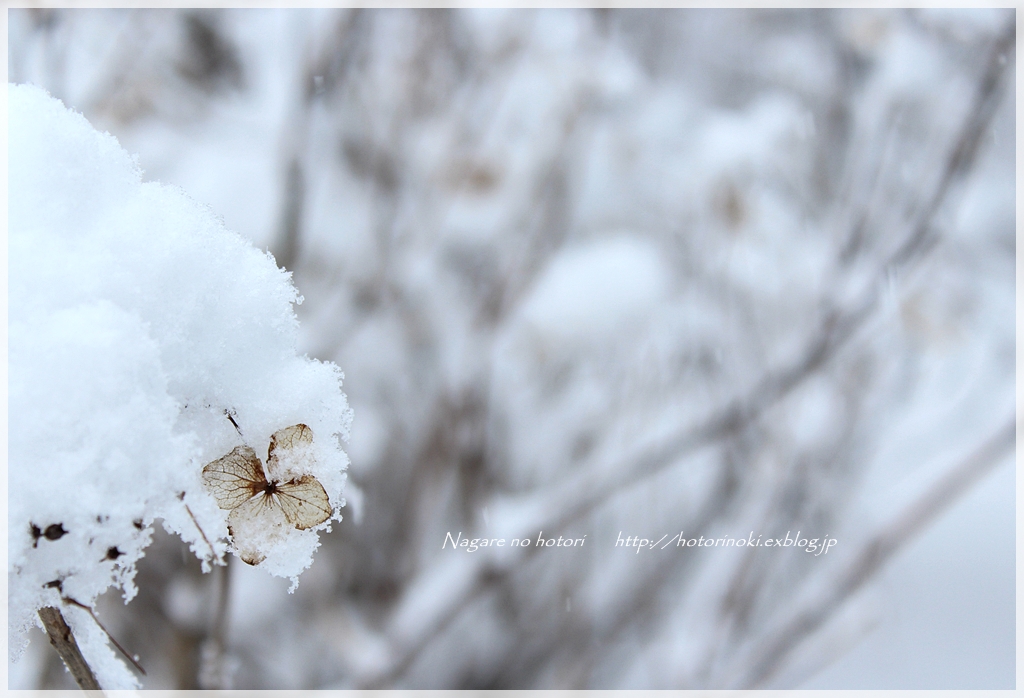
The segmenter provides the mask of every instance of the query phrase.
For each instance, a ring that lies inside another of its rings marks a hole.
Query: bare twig
[[[92,608],[70,597],[62,596],[62,601],[80,608],[88,612],[98,626],[107,636],[110,641],[121,653],[142,675],[147,675],[144,669],[136,658],[127,652],[99,620]]]
[[[804,639],[817,629],[838,610],[841,604],[868,581],[877,570],[1000,461],[1015,445],[1016,420],[1012,416],[1004,425],[966,458],[953,466],[920,497],[880,529],[863,544],[860,551],[824,594],[820,595],[804,607],[792,613],[783,621],[764,633],[766,639],[754,654],[753,667],[738,684],[746,688],[755,688],[762,685],[781,668],[783,659]]]
[[[994,42],[971,109],[948,158],[939,183],[918,219],[918,223],[909,239],[898,249],[888,263],[893,267],[901,265],[923,244],[930,233],[931,221],[945,199],[950,187],[970,171],[980,144],[1002,96],[1002,82],[1008,66],[1013,64],[1012,58],[1006,55],[1015,49],[1015,20],[1011,19]]]
[[[224,566],[218,577],[216,606],[216,610],[211,631],[211,637],[223,647],[226,643],[228,616],[230,597],[230,576],[231,565],[229,561],[230,557],[226,557]]]
[[[599,658],[587,654],[588,646],[596,645],[606,647],[617,641],[627,630],[641,626],[659,613],[658,602],[664,600],[662,594],[670,582],[676,582],[691,569],[695,557],[674,555],[660,558],[656,566],[644,574],[637,587],[625,596],[599,625],[591,617],[577,622],[586,624],[587,632],[566,637],[564,633],[548,638],[537,647],[524,647],[518,654],[531,653],[528,658],[510,666],[507,661],[502,677],[514,682],[515,675],[531,674],[558,650],[564,651],[567,645],[573,645],[581,658],[578,676],[588,676]],[[688,522],[682,526],[687,530],[703,530],[732,503],[737,493],[735,481],[724,471],[719,477],[714,492]]]
[[[211,552],[211,561],[216,562],[218,561],[215,550],[206,535],[190,508],[186,505],[184,505],[186,510]]]
[[[230,597],[230,556],[225,556],[224,565],[220,567],[216,579],[216,589],[215,610],[207,640],[203,644],[199,675],[199,685],[205,689],[229,689],[230,678],[225,660],[227,653],[227,628]]]
[[[689,428],[632,457],[621,459],[634,466],[602,469],[602,473],[581,472],[554,488],[546,499],[551,505],[537,508],[543,512],[528,528],[556,534],[624,490],[659,473],[683,457],[747,427],[837,354],[876,311],[883,286],[894,273],[906,270],[933,247],[933,221],[953,185],[971,170],[983,133],[990,122],[1001,95],[1002,78],[1010,62],[1004,57],[1015,43],[1015,26],[1011,23],[994,44],[975,99],[948,156],[941,179],[918,216],[906,240],[884,264],[872,284],[859,300],[845,308],[829,311],[795,363],[766,374],[749,393],[727,405],[694,428]],[[458,599],[442,599],[432,622],[422,625],[426,629],[401,649],[395,662],[368,682],[371,687],[382,687],[403,674],[435,635],[445,630],[495,579],[507,574],[537,549],[517,548],[517,555],[498,564],[481,558],[476,564],[476,579]]]
[[[300,157],[295,154],[289,163],[286,176],[285,185],[284,204],[279,225],[278,241],[274,250],[276,264],[286,269],[293,269],[299,253],[303,209],[305,201],[305,178]]]
[[[89,691],[100,691],[101,688],[90,666],[82,654],[71,629],[67,624],[60,610],[54,607],[45,607],[38,610],[38,614],[47,632],[51,643],[55,648],[80,688]]]
[[[995,43],[972,109],[968,115],[949,155],[942,178],[916,222],[908,239],[886,263],[873,284],[860,300],[845,310],[836,310],[827,314],[798,359],[787,367],[766,374],[746,396],[736,400],[695,428],[689,429],[630,460],[637,465],[632,468],[612,468],[610,476],[593,486],[593,474],[585,473],[582,482],[574,482],[559,496],[562,506],[553,508],[559,514],[540,525],[556,533],[622,490],[660,472],[686,454],[746,427],[833,357],[877,309],[881,287],[896,271],[905,269],[931,248],[932,222],[953,184],[969,171],[976,156],[981,137],[992,117],[1001,92],[1002,77],[1010,63],[1004,57],[1015,41],[1015,26],[1012,22]],[[564,496],[571,493],[582,493],[575,496]]]

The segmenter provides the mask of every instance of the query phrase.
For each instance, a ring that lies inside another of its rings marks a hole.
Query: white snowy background
[[[207,574],[177,534],[188,528],[173,498],[152,507],[152,543],[139,549],[134,599],[112,590],[97,599],[96,616],[146,667],[145,688],[798,688],[1008,688],[1015,685],[1014,483],[1012,448],[989,449],[981,483],[957,488],[952,508],[925,507],[928,526],[917,538],[904,518],[932,487],[1013,419],[1015,372],[1015,64],[1013,11],[696,11],[9,10],[8,81],[39,85],[136,156],[143,180],[182,188],[163,223],[105,230],[60,213],[83,231],[46,240],[27,234],[24,270],[11,243],[11,424],[37,424],[21,443],[85,439],[76,468],[85,470],[110,422],[93,410],[16,414],[16,394],[60,396],[58,378],[19,371],[18,334],[47,344],[71,384],[91,360],[136,361],[128,396],[172,395],[153,425],[174,424],[161,455],[201,465],[233,447],[231,424],[188,417],[152,317],[171,318],[166,342],[195,351],[194,384],[250,391],[254,442],[304,417],[300,405],[249,374],[290,386],[297,366],[339,366],[353,411],[348,477],[330,485],[348,501],[289,595],[290,582],[234,561]],[[783,537],[790,530],[839,541],[819,558],[792,549],[623,551],[616,535],[686,535]],[[73,686],[43,634],[33,627],[29,647],[9,668],[10,688]],[[148,289],[118,311],[93,303],[114,353],[83,341],[75,326],[92,318],[53,311],[120,283]],[[540,531],[588,540],[580,549],[441,551],[446,531],[481,537],[537,536]],[[28,500],[36,452],[10,439],[10,513],[59,505]],[[52,552],[73,539],[33,542],[26,525],[10,519],[9,550]],[[180,248],[179,274],[155,279],[136,263]],[[888,531],[897,551],[878,572],[858,555]],[[249,261],[228,262],[189,240],[196,226]],[[202,490],[172,471],[162,489],[184,491],[200,510]],[[158,215],[130,202],[111,200],[122,222]],[[346,421],[339,401],[319,413],[324,424]],[[26,219],[53,217],[41,201],[22,206]],[[296,297],[259,249],[293,274]],[[9,556],[9,615],[26,606],[16,596]],[[227,341],[237,371],[217,378]],[[112,680],[130,682],[129,668],[110,663]],[[255,294],[277,309],[261,321]],[[216,507],[195,516],[223,525]],[[53,202],[67,201],[68,189],[53,185]]]

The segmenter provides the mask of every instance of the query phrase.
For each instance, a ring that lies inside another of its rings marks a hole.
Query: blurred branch
[[[531,653],[520,665],[505,666],[504,676],[512,686],[516,675],[534,675],[537,667],[552,657],[557,650],[564,650],[566,645],[575,644],[580,658],[579,676],[588,676],[600,658],[586,651],[596,644],[605,645],[615,642],[629,629],[641,629],[661,611],[657,604],[663,597],[661,593],[673,580],[678,581],[696,559],[687,555],[667,555],[658,558],[656,567],[642,574],[639,584],[610,611],[610,616],[597,625],[592,618],[585,618],[587,631],[566,637],[563,633],[548,637],[540,646],[517,648],[520,654]],[[733,473],[726,467],[719,475],[713,492],[694,516],[680,526],[686,530],[704,530],[733,503],[738,492],[737,482]]]
[[[300,156],[296,155],[289,162],[285,179],[284,194],[284,201],[277,243],[274,250],[276,263],[286,269],[293,269],[298,256],[301,231],[302,215],[305,198],[305,178]]]
[[[322,539],[333,550],[296,623],[284,605],[256,632],[227,638],[228,571],[201,584],[173,546],[150,550],[141,566],[128,644],[155,658],[154,687],[172,675],[181,688],[226,687],[232,672],[254,687],[289,679],[380,688],[400,684],[477,688],[603,685],[647,676],[661,686],[763,685],[782,676],[880,566],[986,470],[954,467],[889,525],[820,565],[742,550],[711,559],[684,555],[640,557],[620,568],[596,527],[674,525],[711,532],[736,525],[833,530],[864,460],[856,454],[894,430],[873,430],[873,408],[906,395],[920,341],[937,343],[969,317],[995,323],[1008,286],[977,290],[987,243],[960,234],[944,255],[933,251],[952,213],[976,216],[955,202],[960,183],[1005,185],[1006,147],[981,146],[1002,134],[989,126],[1012,79],[1015,26],[903,13],[633,11],[561,14],[554,25],[542,12],[482,16],[455,12],[344,10],[253,22],[249,15],[177,13],[14,10],[12,70],[64,97],[142,147],[156,145],[168,172],[208,172],[216,141],[193,138],[196,120],[278,135],[275,148],[253,152],[275,168],[271,250],[306,290],[303,341],[351,371],[358,426],[351,455],[372,516]],[[533,337],[517,310],[566,243],[620,231],[651,240],[672,274],[671,289],[649,328],[616,336],[614,346],[585,330],[587,345]],[[454,554],[436,549],[442,529],[502,537],[592,533],[587,549],[571,557],[515,547]],[[1012,218],[1000,192],[972,190],[972,203],[992,207],[999,236]],[[677,662],[645,667],[645,652],[678,641]],[[242,67],[252,94],[227,109],[209,108],[241,84]],[[821,231],[804,260],[800,229],[775,231],[779,220]],[[266,658],[282,640],[294,649],[287,675]],[[936,66],[890,79],[908,58]],[[922,270],[930,287],[910,289],[901,280]],[[68,685],[55,653],[46,653],[58,682]],[[993,170],[976,166],[981,150],[993,150]],[[66,74],[69,55],[90,68]],[[894,299],[905,331],[891,330]]]
[[[216,568],[214,612],[208,638],[201,644],[198,678],[199,687],[205,689],[218,689],[222,690],[230,688],[230,678],[227,663],[227,641],[228,613],[230,605],[231,555],[224,555],[224,565]]]
[[[343,85],[359,43],[355,39],[365,23],[364,12],[353,10],[342,16],[321,52],[314,50],[299,72],[297,93],[292,114],[284,123],[282,139],[285,145],[286,170],[283,185],[283,192],[279,225],[273,252],[279,267],[294,270],[299,257],[304,210],[307,197],[306,156],[309,145],[311,113],[315,103],[328,93],[339,91]]]
[[[736,683],[743,688],[758,688],[782,668],[784,660],[795,648],[837,612],[843,602],[864,585],[883,565],[997,464],[1015,445],[1016,423],[1012,416],[1007,422],[966,458],[948,469],[926,492],[868,538],[851,562],[828,587],[827,591],[793,611],[763,634],[764,638],[752,653],[753,661],[743,663],[754,666]]]
[[[605,481],[590,486],[592,474],[586,473],[568,484],[556,498],[563,513],[548,521],[538,523],[556,533],[623,489],[648,478],[674,463],[683,455],[745,428],[833,357],[873,314],[878,306],[881,290],[893,274],[905,270],[924,255],[934,244],[933,222],[953,183],[962,179],[970,170],[976,157],[981,137],[990,122],[1001,91],[1002,77],[1011,62],[1004,55],[1014,43],[1015,25],[1011,22],[995,43],[975,100],[943,168],[943,175],[927,206],[921,211],[909,237],[877,273],[874,282],[858,301],[845,310],[830,310],[797,361],[789,366],[766,374],[745,397],[738,399],[697,427],[683,432],[663,444],[625,461],[638,463],[633,469],[614,467]]]
[[[1007,66],[1012,65],[1005,55],[1015,43],[1015,25],[1011,21],[994,43],[974,101],[946,159],[939,182],[920,211],[907,239],[876,273],[874,281],[854,304],[829,310],[794,363],[765,374],[745,396],[738,398],[699,424],[638,453],[577,474],[544,492],[519,498],[514,507],[526,513],[518,535],[528,535],[539,530],[555,535],[616,495],[678,463],[681,458],[746,428],[838,354],[878,308],[882,290],[895,273],[907,270],[933,247],[937,237],[933,230],[934,219],[953,185],[971,171],[983,135],[998,103]],[[369,681],[367,687],[384,687],[403,674],[436,634],[443,632],[460,613],[487,588],[535,553],[535,548],[515,548],[500,559],[479,557],[468,563],[475,566],[472,583],[463,586],[464,592],[437,599],[433,608],[422,609],[431,620],[420,624],[421,631],[395,649],[398,655],[388,668]]]
[[[944,167],[940,181],[919,217],[912,234],[889,260],[887,268],[901,267],[923,247],[933,241],[928,238],[934,234],[931,230],[931,223],[936,213],[945,200],[949,189],[956,182],[962,180],[972,167],[981,141],[990,123],[1002,96],[1003,77],[1008,67],[1014,63],[1011,53],[1015,50],[1015,18],[1006,23],[993,45],[971,109]]]
[[[584,110],[583,106],[576,106],[559,136],[559,141],[553,152],[538,174],[535,192],[527,204],[522,228],[526,230],[525,240],[519,240],[518,248],[512,251],[515,261],[502,290],[499,307],[495,309],[493,320],[496,324],[506,317],[518,304],[536,275],[544,267],[544,262],[560,249],[569,232],[570,216],[568,157],[572,139]]]

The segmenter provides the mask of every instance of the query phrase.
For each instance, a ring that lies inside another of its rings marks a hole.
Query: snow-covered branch
[[[96,132],[88,122],[37,87],[8,86],[10,146],[10,276],[9,623],[11,653],[20,654],[40,609],[59,608],[68,597],[91,612],[99,596],[111,587],[121,589],[126,602],[138,594],[134,579],[158,521],[188,544],[207,571],[229,551],[238,553],[240,526],[214,498],[200,471],[242,440],[264,449],[272,432],[297,422],[308,423],[319,437],[292,470],[326,487],[322,516],[300,530],[262,526],[246,544],[260,548],[266,570],[294,580],[311,563],[320,530],[340,519],[347,461],[339,440],[347,438],[350,418],[337,366],[295,355],[297,322],[291,305],[299,300],[289,275],[179,190],[143,181],[137,164],[110,135]],[[108,649],[102,631],[98,643],[77,639],[104,688],[132,687],[137,681]]]

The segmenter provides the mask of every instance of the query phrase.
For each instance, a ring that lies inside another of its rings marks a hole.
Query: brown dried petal
[[[249,500],[267,484],[262,466],[255,452],[247,445],[235,447],[229,454],[206,465],[202,473],[203,481],[212,493],[222,509],[234,509]]]
[[[327,520],[331,515],[331,508],[328,496],[321,483],[312,476],[306,475],[287,483],[283,483],[277,486],[276,500],[289,523],[301,530],[311,528]]]
[[[278,455],[293,449],[308,447],[313,443],[313,434],[311,429],[304,424],[297,424],[292,426],[279,430],[271,436],[268,452],[268,470],[272,473],[278,472]]]

